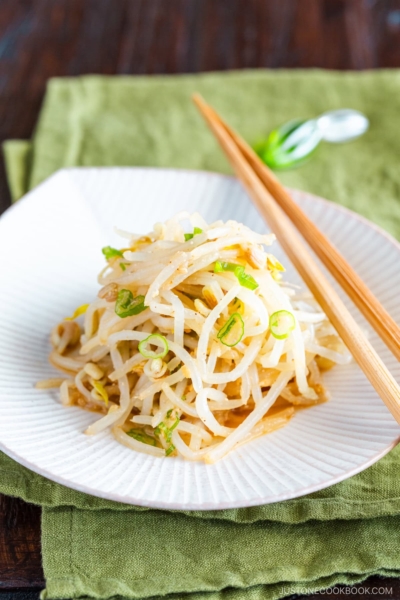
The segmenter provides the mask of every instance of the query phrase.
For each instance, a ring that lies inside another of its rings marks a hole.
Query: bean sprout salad
[[[119,249],[108,246],[102,249],[106,263],[98,278],[101,288],[95,300],[79,307],[52,330],[50,363],[67,374],[62,378],[38,382],[38,388],[59,386],[63,405],[73,405],[99,412],[99,419],[86,430],[87,435],[95,435],[109,428],[117,440],[131,449],[158,457],[175,456],[213,463],[241,445],[286,425],[297,410],[324,402],[328,399],[321,380],[321,371],[350,361],[351,357],[334,329],[311,295],[283,281],[284,267],[269,250],[275,238],[274,234],[262,235],[235,221],[206,223],[199,214],[182,213],[164,223],[155,225],[151,234],[140,236],[118,231],[126,240],[125,248]]]

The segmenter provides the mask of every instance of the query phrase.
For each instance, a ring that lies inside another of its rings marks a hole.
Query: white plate
[[[53,480],[75,489],[106,498],[133,504],[172,509],[213,509],[249,506],[297,497],[340,481],[362,470],[379,459],[399,441],[400,429],[357,366],[336,367],[325,376],[325,383],[332,397],[331,402],[298,413],[286,427],[240,448],[215,465],[186,462],[178,458],[160,459],[136,453],[118,444],[108,432],[89,438],[82,433],[98,417],[81,409],[61,407],[57,392],[34,390],[34,382],[56,374],[47,362],[49,333],[53,325],[79,305],[91,300],[97,292],[96,276],[103,264],[102,245],[119,243],[112,226],[143,233],[151,229],[154,222],[164,220],[182,209],[199,210],[208,221],[233,218],[260,232],[265,230],[264,224],[239,184],[234,179],[209,173],[154,169],[104,168],[100,169],[75,169],[58,172],[3,215],[0,225],[0,448],[23,465]],[[295,199],[341,251],[396,320],[400,322],[400,246],[384,232],[355,214],[305,193],[293,192]],[[400,381],[400,365],[371,330],[371,341],[396,378]],[[288,279],[298,282],[298,276],[289,268]]]

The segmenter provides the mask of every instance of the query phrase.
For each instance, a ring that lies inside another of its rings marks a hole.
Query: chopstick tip
[[[195,91],[192,95],[192,100],[197,107],[199,108],[207,106],[207,105],[204,99],[200,93],[196,92]]]

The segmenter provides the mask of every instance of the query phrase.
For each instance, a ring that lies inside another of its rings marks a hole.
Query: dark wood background
[[[72,76],[87,73],[116,74],[142,74],[194,72],[258,67],[277,68],[321,67],[331,69],[365,69],[400,66],[400,0],[0,0],[0,140],[31,137],[48,79],[53,76]],[[40,555],[40,510],[15,499],[0,497],[0,600],[33,600],[44,583]],[[392,592],[373,597],[400,600],[400,580],[372,578],[364,585],[392,588]],[[6,210],[10,202],[2,161],[0,171],[0,211]],[[360,585],[357,593],[350,596],[366,600],[369,596]],[[340,594],[325,594],[326,598],[349,598],[344,591]]]

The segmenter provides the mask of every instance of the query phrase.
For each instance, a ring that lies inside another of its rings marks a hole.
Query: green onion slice
[[[321,141],[322,135],[317,119],[312,119],[307,121],[299,120],[294,120],[284,124],[271,132],[266,140],[261,140],[254,148],[262,160],[272,168],[281,169],[298,166],[307,160],[315,150]]]
[[[275,312],[270,316],[269,323],[270,330],[272,335],[277,339],[286,339],[289,335],[291,331],[293,331],[296,325],[295,319],[293,314],[288,311],[284,310],[279,311]]]
[[[251,290],[255,290],[259,285],[255,279],[250,275],[245,273],[245,268],[241,265],[233,263],[226,262],[216,261],[214,268],[214,273],[222,272],[224,271],[233,272],[237,278],[240,285],[247,288]]]
[[[244,269],[244,267],[240,265],[233,263],[218,261],[216,261],[214,268],[214,273],[222,272],[225,271],[234,272],[237,268],[245,270]]]
[[[174,452],[176,448],[175,447],[172,443],[165,451],[165,455],[168,456]]]
[[[249,274],[244,273],[244,268],[242,267],[243,270],[239,272],[236,269],[235,274],[241,286],[245,287],[251,290],[255,290],[258,286],[259,285],[255,279]]]
[[[223,344],[227,346],[232,347],[238,344],[241,340],[244,334],[244,323],[242,318],[239,313],[234,313],[220,330],[217,335],[217,337]]]
[[[162,358],[166,356],[169,350],[168,340],[161,334],[152,334],[144,340],[139,343],[138,349],[141,354],[146,358],[151,359],[158,358]],[[157,346],[161,349],[159,352],[155,352],[147,348],[149,345],[153,345]]]
[[[178,425],[180,421],[180,417],[176,417],[176,418],[172,425],[168,427],[163,421],[159,423],[159,425],[155,428],[154,433],[158,436],[163,435],[164,439],[168,442],[171,442],[172,434],[174,430]],[[171,410],[167,412],[167,418],[170,418],[172,411],[173,410]]]
[[[144,305],[144,297],[145,296],[141,295],[134,297],[131,291],[126,289],[121,289],[123,290],[119,290],[117,298],[115,305],[115,313],[121,318],[125,318],[131,316],[136,315],[142,312],[148,307]]]
[[[166,428],[164,422],[160,422],[154,430],[155,435],[159,436],[165,432]]]
[[[119,265],[122,270],[122,271],[126,271],[126,264],[121,262],[120,261]]]
[[[107,246],[102,248],[102,252],[106,259],[107,260],[108,260],[114,257],[123,257],[123,253],[121,251],[110,246]]]
[[[143,430],[137,429],[131,429],[130,431],[126,432],[128,436],[129,436],[133,438],[138,441],[148,445],[155,446],[157,445],[157,441],[153,438],[145,433]]]
[[[180,419],[178,416],[175,421],[172,425],[168,430],[168,433],[166,437],[166,440],[169,441],[171,440],[172,433],[173,431],[178,425],[180,421]]]
[[[203,230],[197,227],[195,227],[193,231],[193,233],[184,233],[185,241],[189,241],[191,239],[196,235],[203,233]]]

